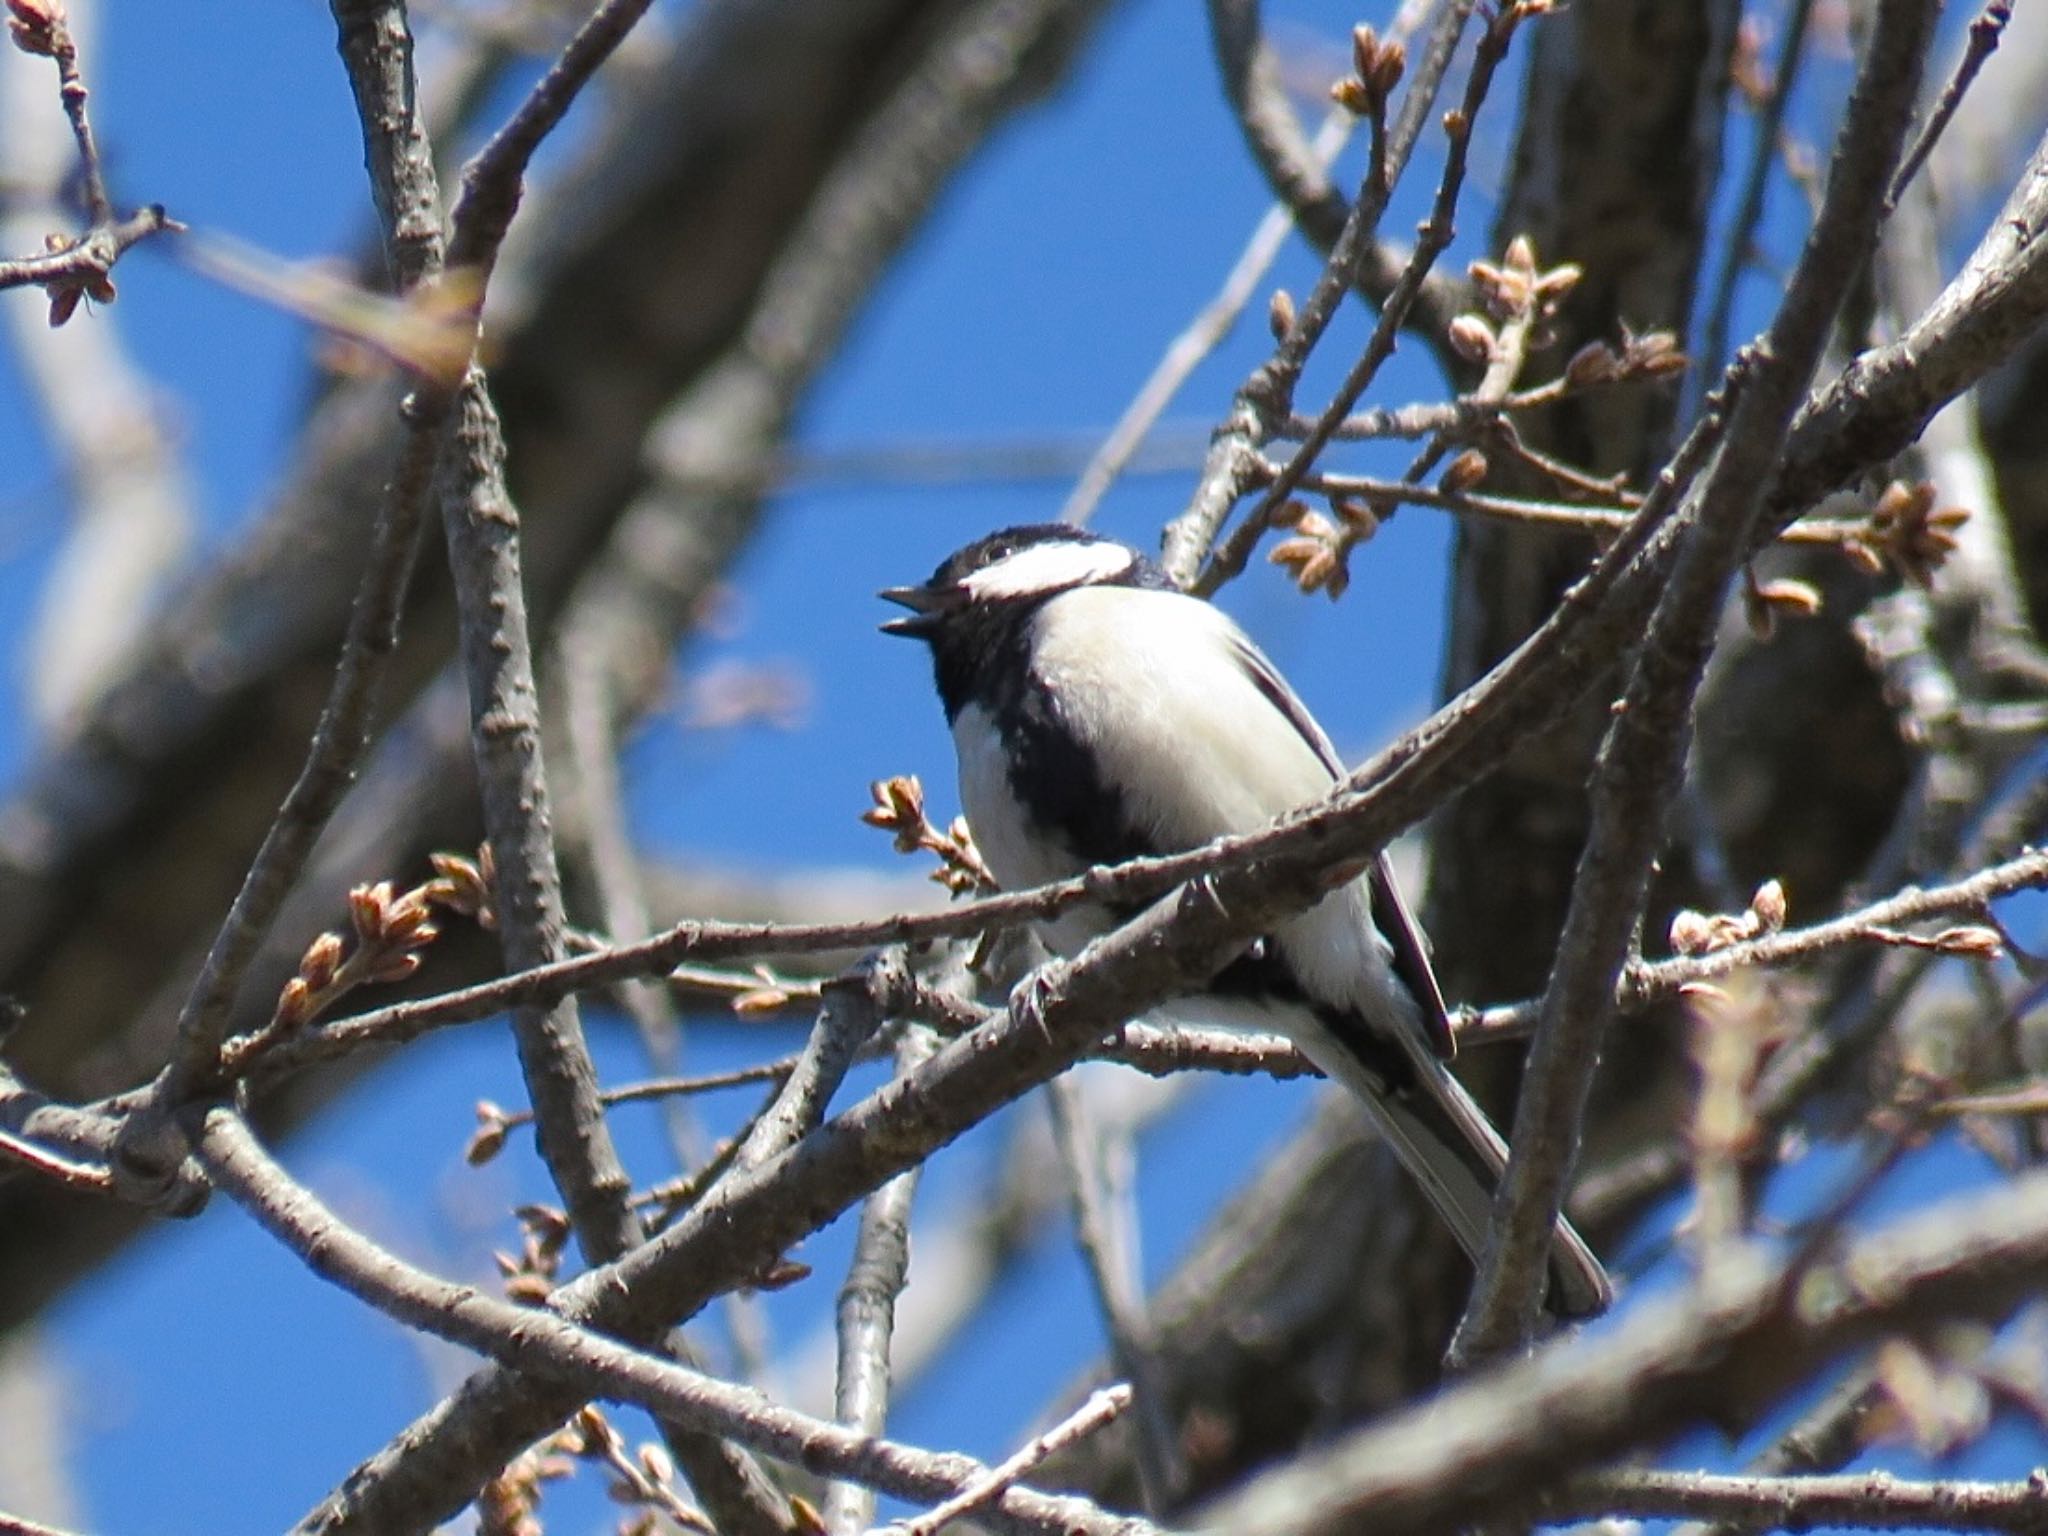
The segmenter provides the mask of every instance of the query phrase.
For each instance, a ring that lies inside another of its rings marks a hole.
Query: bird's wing
[[[1391,968],[1419,1004],[1432,1050],[1442,1061],[1454,1058],[1456,1048],[1446,1005],[1430,961],[1425,938],[1397,884],[1384,851],[1374,861],[1367,877],[1373,919],[1391,949]],[[1266,656],[1249,638],[1239,633],[1232,636],[1235,659],[1260,692],[1314,750],[1336,781],[1345,775],[1330,739]]]
[[[1368,876],[1370,899],[1375,922],[1393,947],[1392,969],[1420,1005],[1431,1048],[1440,1060],[1449,1061],[1455,1057],[1456,1045],[1446,1005],[1428,953],[1427,942],[1394,877],[1389,857],[1383,852],[1376,857]]]
[[[1234,632],[1231,637],[1236,660],[1261,693],[1287,720],[1315,752],[1334,779],[1342,779],[1344,771],[1329,738],[1270,661],[1243,632]]]

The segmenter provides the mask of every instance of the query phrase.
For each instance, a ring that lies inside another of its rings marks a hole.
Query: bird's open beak
[[[913,586],[885,589],[878,594],[881,598],[913,610],[910,616],[891,620],[879,626],[884,633],[911,638],[928,639],[945,614],[959,602],[957,589]]]

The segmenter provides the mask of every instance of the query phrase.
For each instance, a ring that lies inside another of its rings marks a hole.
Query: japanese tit
[[[1125,545],[1061,524],[1004,529],[954,553],[925,584],[881,593],[912,612],[881,627],[930,644],[938,689],[957,749],[961,801],[985,862],[1003,887],[1020,890],[1135,857],[1178,852],[1261,827],[1328,794],[1343,772],[1329,739],[1266,657],[1222,610],[1179,591],[1161,568]],[[1213,977],[1203,995],[1171,1004],[1175,1017],[1284,1032],[1324,1072],[1360,1096],[1383,1136],[1470,1255],[1479,1255],[1507,1152],[1501,1136],[1446,1066],[1454,1048],[1446,1011],[1422,939],[1382,855],[1363,877],[1281,924]],[[1589,1315],[1606,1306],[1612,1290],[1600,1263],[1569,1223],[1557,1225],[1548,1307],[1562,1317]],[[1082,906],[1041,925],[1053,951],[1069,957],[1132,913]]]

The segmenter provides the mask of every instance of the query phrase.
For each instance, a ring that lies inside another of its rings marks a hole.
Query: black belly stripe
[[[1008,781],[1021,809],[1036,827],[1052,834],[1084,865],[1111,864],[1162,851],[1131,824],[1123,795],[1102,777],[1095,756],[1061,717],[1058,695],[1042,687],[1028,687],[997,703],[995,724],[1012,755]]]

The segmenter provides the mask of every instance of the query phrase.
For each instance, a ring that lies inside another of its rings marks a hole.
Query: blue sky
[[[1067,91],[1014,123],[974,166],[877,298],[805,415],[800,441],[821,448],[1059,436],[1105,430],[1173,335],[1214,290],[1267,202],[1222,106],[1195,9],[1171,0],[1136,0],[1117,11]],[[80,1523],[119,1536],[277,1529],[445,1387],[452,1361],[313,1279],[223,1201],[199,1220],[154,1231],[55,1310],[49,1340],[70,1395]],[[886,839],[858,824],[871,778],[916,771],[950,810],[951,756],[918,649],[878,636],[875,588],[918,578],[951,547],[990,527],[1052,515],[1064,485],[813,489],[787,494],[736,575],[736,625],[690,660],[788,664],[805,677],[810,704],[796,729],[691,733],[667,710],[644,729],[626,756],[632,818],[641,837],[680,858],[760,868],[889,863]],[[296,258],[350,250],[369,217],[354,119],[323,6],[198,0],[171,26],[116,10],[89,67],[117,200],[163,200],[177,216]],[[441,1272],[483,1278],[489,1247],[516,1243],[503,1207],[542,1195],[545,1180],[521,1149],[480,1173],[460,1162],[474,1099],[519,1100],[510,1042],[487,1024],[416,1046],[320,1119],[286,1150],[293,1169],[365,1229]],[[276,473],[304,397],[308,339],[297,325],[148,252],[122,266],[116,317],[140,363],[175,400],[212,542],[230,539]],[[1343,604],[1301,599],[1269,570],[1240,583],[1227,600],[1307,696],[1347,755],[1359,757],[1428,709],[1437,677],[1448,530],[1431,512],[1409,510],[1370,544]],[[998,1456],[1040,1407],[1102,1350],[1102,1337],[1069,1241],[1059,1232],[1023,1261],[953,1365],[909,1392],[891,1428],[905,1439]],[[1148,1272],[1162,1275],[1245,1169],[1299,1121],[1304,1085],[1206,1083],[1142,1145]],[[0,457],[0,633],[17,637],[63,523],[52,467],[32,432],[16,429]],[[765,1301],[777,1341],[800,1342],[828,1316],[850,1238],[843,1224],[802,1249],[817,1278]],[[919,1212],[941,1221],[971,1208],[1003,1128],[996,1126],[935,1158]],[[1200,430],[1266,346],[1259,311],[1198,374],[1170,419]],[[1191,482],[1184,474],[1129,481],[1111,496],[1100,525],[1148,546]],[[792,1048],[795,1032],[710,1020],[692,1031],[690,1063],[709,1070]],[[1500,101],[1482,132],[1464,228],[1484,231],[1512,117]],[[616,1118],[628,1164],[645,1178],[668,1172],[653,1114],[629,1108]],[[552,1531],[609,1530],[613,1514],[590,1480],[550,1499]],[[26,752],[17,665],[0,682],[0,776],[17,772]],[[1427,398],[1439,387],[1411,346],[1378,387],[1382,402]],[[1903,1189],[1923,1193],[1983,1173],[1963,1154],[1923,1157]],[[641,1069],[624,1031],[599,1016],[594,1033],[606,1079],[623,1082]],[[2040,1448],[1998,1438],[1979,1449],[1987,1471],[2027,1466]],[[0,420],[30,419],[20,380],[0,354]],[[1296,247],[1272,280],[1302,292],[1315,265]],[[1324,350],[1340,359],[1366,323],[1352,314]],[[730,1094],[707,1111],[716,1128],[750,1102]]]

